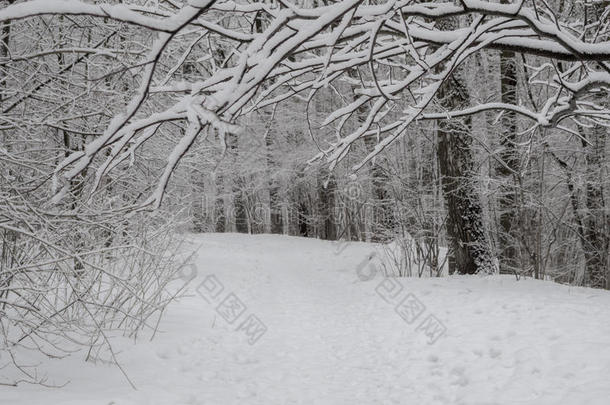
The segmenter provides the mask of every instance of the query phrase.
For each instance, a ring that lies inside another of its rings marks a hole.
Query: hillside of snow
[[[0,404],[5,405],[243,405],[441,404],[567,404],[609,404],[610,395],[610,291],[571,287],[530,279],[517,281],[513,276],[385,279],[373,253],[378,247],[360,242],[347,244],[292,237],[264,235],[209,234],[192,236],[192,248],[198,250],[194,266],[183,273],[184,279],[194,276],[186,296],[172,305],[160,325],[155,340],[116,340],[117,357],[138,390],[133,390],[118,369],[110,364],[82,362],[87,353],[81,352],[64,359],[45,361],[39,368],[49,376],[48,385],[68,384],[61,389],[30,385],[0,388]]]

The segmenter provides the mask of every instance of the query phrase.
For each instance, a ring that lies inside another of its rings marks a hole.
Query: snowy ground
[[[116,368],[109,365],[82,363],[82,354],[44,364],[44,370],[52,376],[48,383],[71,383],[59,389],[25,385],[17,388],[0,387],[0,404],[15,405],[59,404],[64,405],[132,405],[329,404],[609,404],[610,396],[610,292],[570,287],[534,280],[515,281],[513,277],[460,277],[437,279],[383,279],[365,259],[375,247],[363,243],[341,244],[292,237],[213,234],[194,237],[193,246],[200,246],[197,262],[198,275],[191,285],[191,294],[172,306],[161,326],[162,331],[153,342],[119,342],[119,359],[139,390],[133,391]],[[225,304],[234,302],[236,296],[247,308],[231,325],[219,314],[234,315]],[[261,338],[255,327],[249,315],[255,315],[267,328]],[[194,290],[204,280],[208,281],[198,289],[210,302]]]

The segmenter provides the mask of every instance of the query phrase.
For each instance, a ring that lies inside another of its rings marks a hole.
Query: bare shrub
[[[66,356],[75,351],[86,349],[86,360],[108,360],[120,366],[115,357],[111,342],[113,336],[122,335],[135,338],[144,330],[154,331],[166,307],[181,290],[169,286],[181,267],[177,259],[182,241],[176,237],[167,215],[137,214],[127,219],[117,215],[100,218],[71,218],[67,216],[51,216],[29,206],[28,211],[20,211],[15,204],[1,206],[5,221],[0,223],[0,367],[3,371],[0,384],[16,385],[21,382],[45,383],[32,359],[39,359],[41,354],[54,358]]]
[[[447,274],[447,255],[446,248],[440,247],[435,238],[413,238],[409,233],[395,238],[392,242],[382,245],[381,265],[385,272],[386,276],[401,277],[439,277]]]

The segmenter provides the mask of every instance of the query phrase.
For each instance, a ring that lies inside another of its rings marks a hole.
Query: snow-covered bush
[[[407,277],[438,277],[448,275],[448,265],[447,248],[438,246],[437,242],[428,238],[414,238],[406,232],[403,236],[398,236],[388,244],[382,245],[381,264],[385,272],[386,276]]]
[[[98,222],[60,216],[55,218],[38,211],[40,215],[38,222],[31,216],[3,206],[1,212],[7,220],[0,225],[0,365],[3,371],[0,383],[14,385],[21,381],[44,382],[36,367],[37,359],[44,355],[54,358],[65,356],[80,349],[85,360],[104,360],[115,362],[111,336],[118,334],[134,338],[143,330],[154,330],[158,321],[166,306],[178,292],[175,288],[168,288],[181,266],[176,259],[180,243],[171,226],[157,216],[134,216],[129,219],[115,217]]]

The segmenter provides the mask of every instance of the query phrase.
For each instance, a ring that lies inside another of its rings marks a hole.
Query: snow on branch
[[[113,117],[103,134],[66,158],[57,168],[56,175],[61,188],[53,200],[58,203],[69,190],[71,181],[96,164],[93,192],[100,184],[100,179],[149,140],[165,121],[182,121],[188,128],[170,156],[153,195],[145,199],[145,204],[159,205],[172,172],[197,138],[218,124],[227,131],[235,132],[234,122],[245,113],[309,92],[310,96],[336,83],[343,83],[353,89],[353,98],[327,116],[323,126],[336,126],[338,138],[317,156],[336,164],[358,139],[375,133],[380,142],[356,170],[401,136],[411,124],[419,120],[457,118],[492,110],[508,110],[532,120],[538,126],[553,127],[579,116],[602,118],[606,110],[597,96],[600,87],[609,86],[610,43],[606,32],[598,32],[594,39],[586,34],[586,25],[533,2],[520,1],[504,4],[495,1],[465,0],[450,2],[391,0],[375,5],[365,5],[362,0],[343,0],[321,5],[282,1],[244,3],[231,1],[195,0],[171,3],[182,7],[176,10],[129,5],[91,4],[76,0],[54,1],[32,0],[0,9],[0,22],[49,14],[103,17],[156,32],[138,78],[139,86],[132,93],[122,113]],[[525,106],[491,102],[450,111],[438,111],[432,106],[438,90],[471,55],[488,49],[519,52],[533,58],[551,58],[554,74],[540,74],[529,85],[544,86],[554,95],[537,112]],[[208,73],[184,80],[180,73],[189,64],[196,64]],[[346,122],[365,109],[366,114],[349,134],[341,135]],[[440,23],[450,17],[459,22],[448,30]],[[103,149],[110,151],[99,163],[95,160]],[[200,52],[195,62],[191,55]]]

